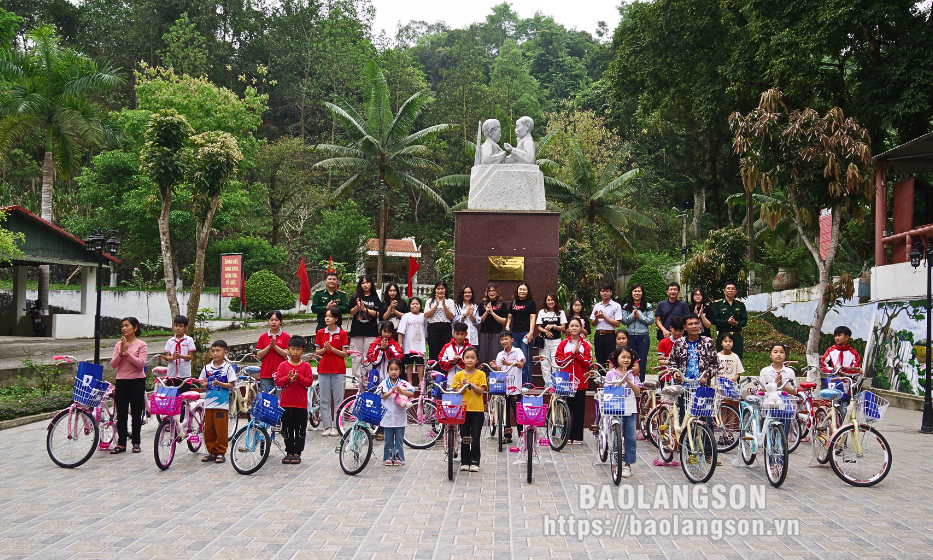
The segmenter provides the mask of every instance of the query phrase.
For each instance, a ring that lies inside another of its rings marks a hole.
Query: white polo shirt
[[[602,311],[606,317],[620,322],[622,318],[622,308],[620,304],[610,299],[606,305],[601,301],[595,305],[591,314],[590,320],[595,331],[615,330],[617,327],[610,324],[601,318],[597,322],[596,317],[596,310]]]

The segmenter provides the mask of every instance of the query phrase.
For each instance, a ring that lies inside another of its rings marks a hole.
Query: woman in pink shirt
[[[115,346],[110,364],[117,372],[114,397],[117,419],[118,440],[116,448],[111,451],[111,455],[126,452],[127,434],[127,414],[132,411],[132,440],[134,453],[140,453],[142,418],[146,405],[145,366],[148,351],[147,344],[138,338],[140,331],[139,321],[134,317],[127,317],[121,320],[122,339]]]

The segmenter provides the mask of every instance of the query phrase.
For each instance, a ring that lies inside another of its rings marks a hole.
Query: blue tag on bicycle
[[[443,394],[442,399],[442,404],[448,406],[457,406],[462,405],[463,397],[461,394]]]
[[[533,396],[527,395],[522,397],[521,402],[522,406],[526,406],[539,407],[543,406],[543,396]]]

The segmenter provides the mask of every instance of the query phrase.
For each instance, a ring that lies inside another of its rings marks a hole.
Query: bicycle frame
[[[75,411],[79,410],[88,413],[93,419],[99,430],[102,429],[101,421],[102,417],[102,411],[105,406],[110,410],[110,423],[115,424],[114,392],[115,388],[114,384],[110,384],[98,406],[91,408],[79,403],[75,402],[65,409],[68,413],[67,433],[69,439],[77,438],[78,422],[73,420],[78,417]],[[73,356],[67,355],[57,355],[52,357],[58,366],[70,363],[78,363],[78,359]],[[98,450],[105,450],[110,448],[111,441],[104,442],[101,432],[101,440],[98,445]],[[111,427],[115,434],[116,426]],[[59,415],[57,413],[52,421]],[[51,428],[51,421],[48,427]]]
[[[828,381],[843,380],[848,386],[848,394],[850,398],[850,402],[844,417],[840,419],[833,401],[826,401],[830,403],[824,410],[827,415],[827,427],[830,428],[825,444],[820,444],[814,434],[810,437],[816,454],[816,445],[822,445],[825,449],[829,449],[829,443],[837,432],[850,424],[857,425],[855,414],[854,396],[864,379],[864,371],[854,380],[850,377],[840,375],[842,368],[836,368],[832,374],[824,374]],[[860,438],[852,437],[854,450],[857,455],[862,455],[863,451]],[[814,430],[820,427],[814,425]]]

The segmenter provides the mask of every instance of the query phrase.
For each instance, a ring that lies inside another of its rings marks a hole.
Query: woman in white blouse
[[[427,300],[424,314],[427,322],[427,341],[429,349],[430,358],[436,360],[445,344],[450,341],[452,334],[452,322],[456,315],[456,307],[454,301],[446,297],[447,291],[447,285],[443,280],[435,284],[432,297]]]
[[[472,287],[467,285],[462,287],[459,292],[455,301],[456,307],[456,314],[455,321],[462,322],[467,325],[467,339],[472,346],[478,345],[478,332],[477,327],[481,324],[479,308],[474,299],[474,293]]]

